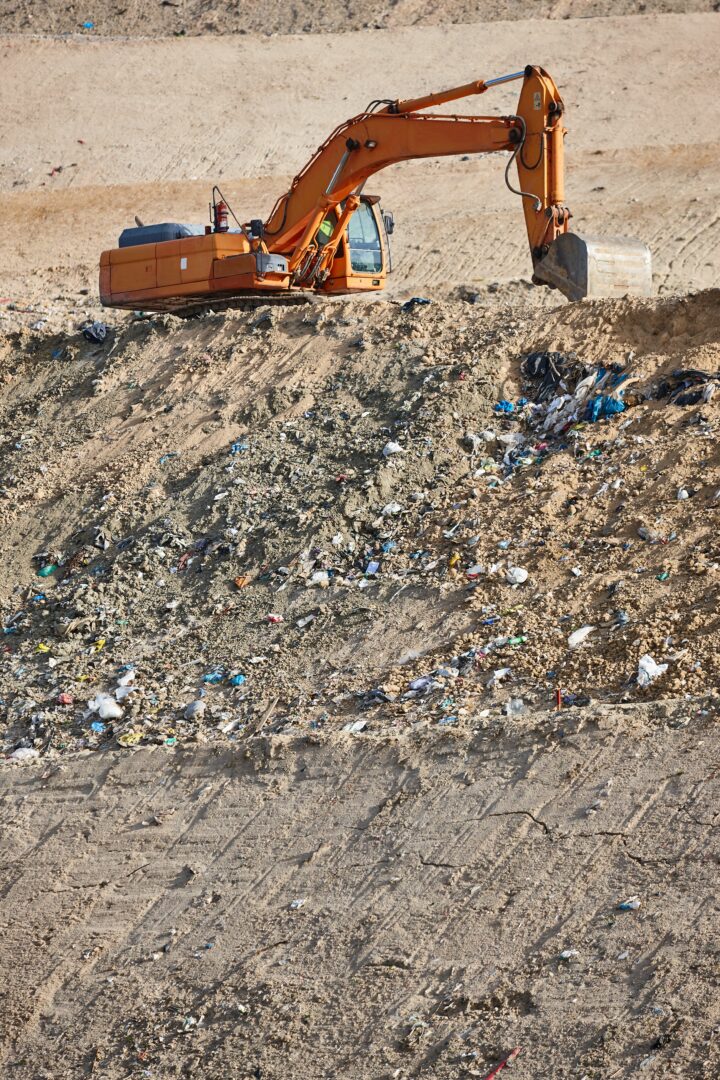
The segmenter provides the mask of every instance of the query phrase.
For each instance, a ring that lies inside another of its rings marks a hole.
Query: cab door
[[[383,288],[390,265],[389,244],[378,196],[363,196],[360,205],[350,218],[334,259],[329,276],[323,286],[324,292],[341,293],[360,291],[376,291]]]

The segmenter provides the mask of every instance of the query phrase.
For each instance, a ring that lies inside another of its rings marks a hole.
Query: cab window
[[[350,249],[352,271],[360,273],[379,273],[382,269],[382,253],[380,237],[371,206],[366,203],[361,203],[357,210],[352,215],[348,224],[347,233]]]

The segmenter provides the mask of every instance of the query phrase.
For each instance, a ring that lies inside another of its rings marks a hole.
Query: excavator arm
[[[536,282],[560,288],[569,298],[634,292],[648,295],[651,289],[650,254],[646,246],[629,240],[598,240],[573,234],[566,240],[557,241],[567,233],[571,213],[564,203],[564,104],[552,77],[540,67],[531,67],[493,80],[472,82],[456,88],[410,100],[380,103],[383,109],[371,108],[338,127],[318,150],[277,203],[265,225],[263,236],[269,251],[285,255],[296,285],[319,285],[327,275],[351,214],[359,204],[359,194],[368,178],[389,165],[412,159],[504,151],[512,154],[505,172],[506,185],[521,198]],[[436,114],[424,110],[467,97],[483,94],[494,86],[517,80],[523,80],[516,114],[500,117]],[[335,211],[336,223],[332,234],[322,247],[317,243],[318,231],[330,211]],[[519,186],[514,188],[508,176],[514,160]]]
[[[294,269],[302,263],[327,212],[345,203],[347,197],[361,190],[368,178],[385,167],[405,160],[500,151],[511,152],[516,160],[519,185],[523,206],[529,241],[534,257],[541,258],[558,233],[566,231],[570,213],[563,205],[563,104],[552,78],[540,68],[529,69],[488,83],[477,82],[428,97],[388,104],[380,111],[366,111],[337,128],[294,180],[289,191],[279,200],[264,227],[263,236],[270,252],[287,254]],[[421,111],[435,105],[486,92],[494,84],[523,78],[517,115],[502,117],[443,115]]]

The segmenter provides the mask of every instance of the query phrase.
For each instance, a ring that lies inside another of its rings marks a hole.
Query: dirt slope
[[[349,301],[317,305],[248,305],[244,310],[189,320],[166,316],[127,324],[98,347],[75,332],[20,331],[6,340],[2,360],[3,617],[7,644],[0,660],[6,709],[3,742],[7,754],[24,745],[44,753],[129,742],[224,740],[267,730],[344,726],[349,723],[473,724],[477,710],[504,711],[510,698],[547,708],[559,691],[611,702],[713,690],[720,673],[713,635],[720,563],[714,521],[720,488],[716,387],[720,363],[717,291],[675,300],[534,307],[515,292],[403,309],[398,303]],[[628,384],[627,411],[589,425],[586,404],[552,430],[544,427],[542,404],[499,414],[498,401],[538,400],[538,385],[521,373],[522,357],[540,348],[572,356],[568,387],[588,371]],[[136,686],[113,721],[99,724],[88,704],[99,693],[115,693],[118,676],[130,666]],[[708,372],[692,404],[673,404],[662,387],[679,366]],[[644,655],[665,666],[663,676],[644,689],[635,680]],[[595,629],[580,649],[568,640],[583,625]],[[521,566],[528,580],[513,587],[506,575]]]
[[[248,752],[158,751],[83,760],[15,775],[0,800],[6,863],[0,874],[5,931],[1,1061],[5,1076],[47,1080],[142,1077],[325,1078],[481,1078],[516,1045],[524,1047],[512,1075],[519,1080],[718,1076],[718,900],[708,885],[718,864],[716,710],[701,718],[667,703],[650,711],[598,711],[584,719],[535,716],[531,728],[515,724],[473,736],[379,742],[366,736],[256,742]],[[618,905],[637,895],[639,909],[619,912]]]

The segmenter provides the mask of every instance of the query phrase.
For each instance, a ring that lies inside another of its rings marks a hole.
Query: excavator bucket
[[[585,298],[622,297],[627,295],[650,296],[652,291],[651,253],[646,245],[636,240],[620,237],[597,238],[569,232],[557,237],[544,258],[534,264],[534,279],[557,288],[569,299],[574,301]]]

